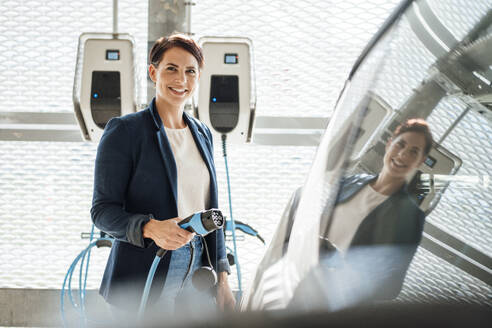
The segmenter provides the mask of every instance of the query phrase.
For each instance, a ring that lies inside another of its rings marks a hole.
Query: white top
[[[177,169],[177,197],[178,217],[185,218],[194,213],[204,210],[208,206],[210,198],[210,175],[206,165],[192,136],[190,129],[187,127],[182,129],[173,129],[165,128],[168,139],[172,149]]]
[[[368,184],[367,184],[348,201],[337,205],[334,211],[332,222],[328,235],[328,240],[334,244],[338,249],[344,253],[348,248],[358,228],[365,217],[380,204],[390,196],[387,196],[377,192]]]

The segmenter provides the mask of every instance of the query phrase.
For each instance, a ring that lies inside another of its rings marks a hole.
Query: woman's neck
[[[181,129],[186,127],[183,117],[184,105],[180,106],[174,106],[156,97],[156,107],[162,122],[165,127],[172,129]]]
[[[406,182],[404,178],[396,177],[390,175],[383,171],[378,175],[378,178],[370,184],[373,189],[377,192],[386,195],[391,195],[398,191]]]

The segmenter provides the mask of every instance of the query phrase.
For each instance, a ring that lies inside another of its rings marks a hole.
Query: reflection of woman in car
[[[410,119],[396,128],[392,137],[387,143],[381,172],[377,175],[359,174],[343,179],[329,229],[326,237],[343,255],[345,265],[349,264],[351,272],[357,272],[358,280],[368,284],[368,289],[360,292],[373,299],[390,299],[396,297],[401,289],[406,272],[421,239],[425,214],[414,202],[408,193],[406,181],[424,161],[432,146],[432,137],[427,123],[421,119]]]

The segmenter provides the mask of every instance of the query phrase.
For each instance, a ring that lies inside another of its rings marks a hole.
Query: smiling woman
[[[377,176],[364,174],[360,174],[348,177],[343,180],[328,235],[328,239],[340,250],[345,251],[358,240],[353,237],[363,235],[358,234],[367,218],[374,216],[382,209],[391,207],[395,210],[394,217],[388,216],[388,211],[384,209],[384,215],[375,216],[381,219],[386,218],[390,220],[391,224],[399,224],[403,221],[409,220],[415,223],[415,240],[420,240],[423,222],[424,214],[410,198],[406,189],[406,181],[423,162],[430,150],[433,142],[430,130],[426,122],[420,119],[411,119],[397,127],[392,137],[388,140],[383,161],[383,168]],[[391,240],[392,236],[387,235],[383,237]],[[405,214],[403,209],[410,209]],[[381,228],[374,224],[374,228]],[[402,219],[408,215],[408,219]]]
[[[173,315],[176,299],[190,296],[195,301],[199,299],[207,309],[213,310],[212,290],[198,291],[191,284],[193,273],[204,264],[209,264],[220,274],[216,291],[217,306],[232,309],[235,302],[226,278],[230,271],[225,252],[224,235],[222,229],[213,232],[204,237],[198,236],[179,227],[179,221],[197,212],[218,207],[217,186],[212,147],[212,137],[209,128],[184,112],[184,105],[197,86],[203,61],[202,50],[192,39],[184,35],[176,34],[157,40],[150,52],[149,76],[155,83],[156,90],[155,97],[146,110],[112,119],[108,122],[98,148],[95,166],[94,192],[91,213],[93,221],[98,228],[116,238],[111,251],[101,285],[100,292],[109,304],[113,305],[115,314],[120,317],[123,308],[132,318],[138,308],[148,273],[158,248],[168,250],[158,266],[152,285],[147,310],[157,315]]]
[[[343,286],[329,286],[339,290],[343,289],[353,291],[357,296],[351,295],[355,303],[376,300],[393,299],[400,291],[408,268],[422,237],[425,214],[411,198],[407,190],[406,182],[423,162],[432,147],[433,140],[428,124],[422,119],[410,119],[396,128],[392,136],[387,143],[381,172],[377,175],[359,174],[347,177],[342,182],[326,239],[329,250],[324,263],[329,267],[338,265],[333,262],[341,256],[344,260],[345,266],[331,274],[333,279]],[[332,300],[336,304],[336,296],[332,295]]]

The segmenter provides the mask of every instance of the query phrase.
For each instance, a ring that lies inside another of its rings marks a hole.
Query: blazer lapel
[[[350,199],[359,191],[366,185],[371,181],[375,179],[378,176],[370,175],[366,175],[362,177],[351,177],[349,181],[345,181],[341,187],[341,192],[337,200],[337,203],[344,203]]]
[[[207,167],[210,174],[210,191],[211,207],[218,207],[217,192],[217,187],[215,169],[213,162],[213,154],[211,151],[212,147],[206,144],[213,141],[209,141],[206,136],[202,133],[193,119],[191,119],[187,113],[183,113],[183,117],[186,123],[190,129],[198,149]]]
[[[150,112],[155,124],[156,130],[156,134],[158,142],[160,153],[162,158],[166,173],[169,179],[175,202],[177,205],[177,169],[171,146],[169,142],[163,125],[155,105],[155,97],[150,104]]]

